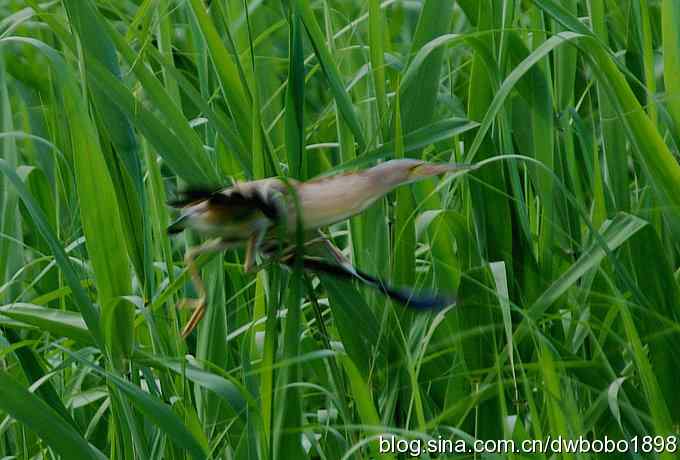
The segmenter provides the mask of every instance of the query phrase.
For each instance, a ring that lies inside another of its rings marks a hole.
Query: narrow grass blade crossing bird
[[[182,331],[184,338],[197,326],[205,311],[206,290],[194,260],[199,254],[246,246],[244,268],[248,273],[255,268],[255,257],[259,251],[271,256],[277,252],[270,248],[286,245],[289,249],[283,258],[279,252],[279,262],[289,264],[292,259],[289,244],[295,241],[299,218],[303,232],[315,232],[321,228],[344,220],[359,213],[397,187],[449,172],[473,168],[473,166],[447,163],[431,163],[414,159],[398,159],[384,162],[369,169],[323,177],[304,182],[272,178],[239,183],[227,188],[215,190],[188,189],[168,205],[182,209],[179,218],[167,228],[171,235],[190,228],[210,239],[206,243],[188,250],[185,256],[186,264],[199,297],[193,300],[185,300],[183,304],[193,304],[194,312]],[[416,297],[408,290],[394,288],[354,268],[335,250],[336,266],[310,257],[304,257],[305,269],[324,272],[336,276],[356,279],[374,287],[394,299],[415,307],[434,306],[451,300],[435,296]]]

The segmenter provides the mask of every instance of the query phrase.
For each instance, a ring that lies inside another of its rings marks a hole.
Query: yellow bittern
[[[246,245],[244,269],[249,272],[255,268],[255,257],[259,252],[268,257],[274,254],[273,248],[293,242],[300,225],[302,230],[307,233],[344,220],[361,212],[398,186],[461,169],[471,169],[469,165],[431,163],[414,159],[400,159],[388,161],[362,171],[343,173],[302,182],[273,178],[237,183],[230,187],[216,190],[200,189],[188,189],[168,205],[182,209],[180,216],[167,230],[171,235],[189,228],[211,239],[202,245],[189,249],[185,257],[188,269],[199,296],[193,300],[195,310],[181,333],[185,338],[196,326],[204,314],[206,291],[195,264],[195,257],[203,253],[220,251]],[[303,258],[303,268],[346,278],[354,278],[378,289],[389,297],[416,308],[444,306],[453,302],[449,298],[434,296],[416,296],[408,290],[394,288],[354,268],[327,239],[317,238],[304,244],[324,243],[338,264],[333,264],[307,257]],[[278,252],[278,261],[289,265],[293,254],[288,250]]]

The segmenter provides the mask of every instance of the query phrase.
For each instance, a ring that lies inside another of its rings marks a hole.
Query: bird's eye
[[[423,161],[412,166],[409,170],[409,176],[415,177],[423,175],[428,175],[424,169],[423,167],[429,165]]]

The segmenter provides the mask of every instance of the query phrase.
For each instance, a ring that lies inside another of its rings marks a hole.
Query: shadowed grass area
[[[474,440],[579,439],[636,441],[640,453],[619,453],[617,458],[675,458],[680,420],[680,164],[680,3],[676,0],[457,0],[302,0],[262,1],[88,0],[70,1],[0,0],[0,458],[223,459],[403,459],[416,452],[384,452],[388,440],[452,440],[466,443],[467,453],[419,453],[421,458],[610,458],[605,453],[473,453]],[[256,273],[243,272],[243,249],[198,257],[208,294],[206,314],[196,332],[183,341],[179,331],[192,312],[176,308],[182,298],[196,296],[182,256],[201,239],[192,233],[170,237],[165,230],[176,214],[165,204],[183,190],[278,176],[299,180],[367,167],[390,157],[476,164],[476,168],[400,188],[355,217],[322,230],[360,270],[394,285],[458,298],[457,304],[442,311],[415,312],[349,279],[273,265]]]

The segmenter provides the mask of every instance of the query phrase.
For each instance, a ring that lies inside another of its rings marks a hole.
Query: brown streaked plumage
[[[191,332],[203,315],[206,292],[194,263],[194,258],[201,253],[218,251],[233,247],[246,246],[245,271],[251,271],[255,264],[255,256],[264,241],[278,240],[281,236],[291,241],[296,231],[298,219],[297,208],[301,213],[302,230],[309,232],[342,221],[359,213],[398,186],[450,172],[473,167],[468,165],[448,164],[436,164],[414,159],[400,159],[385,162],[366,170],[329,176],[302,182],[270,178],[240,183],[221,190],[188,190],[176,201],[169,204],[182,209],[181,215],[168,229],[169,233],[177,233],[188,228],[213,239],[203,245],[188,251],[186,257],[187,265],[199,295],[198,299],[194,301],[196,310],[182,332],[185,337]],[[338,269],[344,270],[346,275],[377,287],[387,295],[403,302],[406,298],[400,290],[392,288],[345,264]],[[309,260],[309,269],[324,270],[325,265]],[[326,272],[336,272],[338,268],[332,270],[326,267]]]

